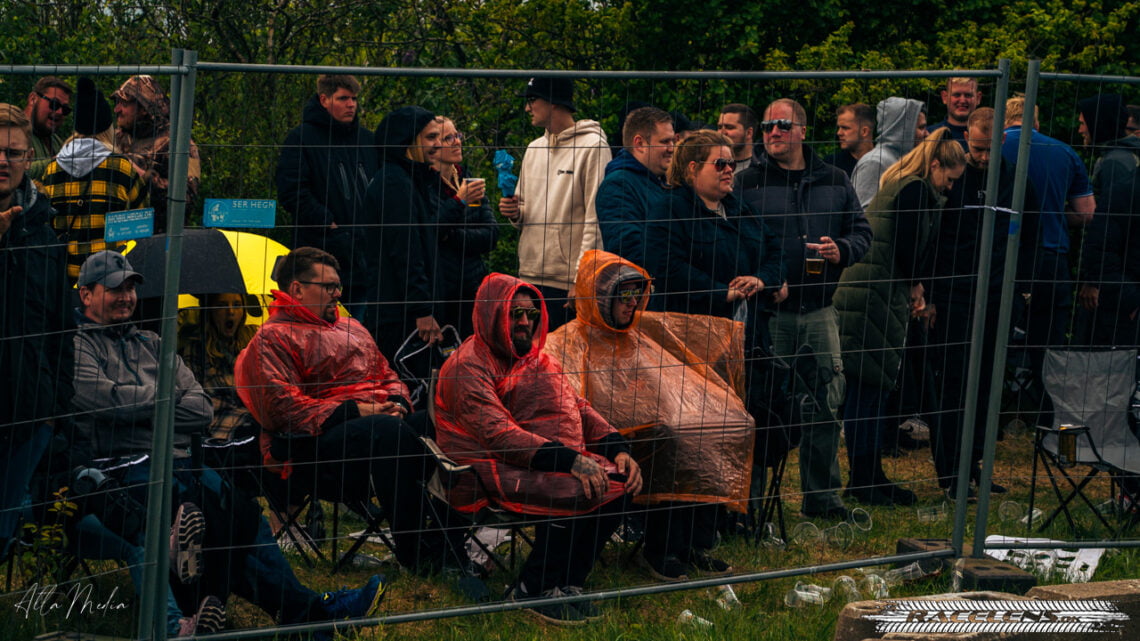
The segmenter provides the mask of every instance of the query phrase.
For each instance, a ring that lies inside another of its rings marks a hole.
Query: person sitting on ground
[[[292,249],[279,263],[274,276],[281,290],[274,290],[269,317],[237,359],[234,372],[239,396],[262,427],[261,447],[264,463],[287,479],[302,464],[314,479],[316,495],[367,501],[374,495],[383,507],[392,530],[396,558],[402,566],[416,572],[431,573],[446,566],[463,567],[466,563],[465,553],[445,544],[441,530],[425,528],[426,507],[423,485],[435,465],[416,430],[404,420],[409,412],[408,391],[360,322],[339,315],[338,302],[342,289],[336,257],[314,247]]]
[[[605,251],[589,250],[579,265],[575,290],[576,318],[549,335],[543,352],[559,360],[573,387],[611,424],[630,439],[634,457],[644,472],[647,491],[634,500],[648,506],[643,553],[639,559],[657,578],[667,581],[687,580],[689,573],[725,574],[732,570],[727,563],[708,554],[716,542],[716,515],[721,506],[742,513],[747,507],[754,421],[741,400],[743,389],[743,324],[719,317],[644,311],[651,294],[651,278],[641,267]],[[735,376],[725,379],[716,371],[719,364],[733,369]],[[695,329],[696,341],[685,341],[686,328]],[[740,382],[738,390],[729,381]]]
[[[537,517],[550,517],[536,524],[533,547],[510,593],[518,600],[579,594],[606,541],[620,522],[625,496],[638,493],[642,486],[641,472],[624,439],[585,399],[578,395],[555,359],[542,351],[548,332],[546,305],[539,289],[514,277],[492,272],[477,291],[474,319],[475,334],[447,359],[439,375],[435,398],[437,436],[440,447],[459,463],[472,465],[476,475],[466,475],[449,489],[449,503],[461,513],[474,514],[486,506]],[[583,601],[572,604],[536,605],[529,610],[546,621],[561,625],[579,625],[601,614],[593,604]]]
[[[179,636],[217,632],[224,626],[224,600],[230,591],[261,607],[282,625],[374,615],[386,586],[376,575],[361,589],[321,594],[302,586],[273,540],[267,524],[255,502],[243,499],[210,467],[193,468],[188,450],[192,434],[201,433],[213,418],[209,399],[182,360],[175,357],[173,428],[174,465],[171,490],[177,510],[171,538],[171,583],[177,585],[197,584],[189,597],[186,589],[172,590],[168,599],[167,632]],[[144,279],[122,254],[106,250],[90,255],[79,273],[79,329],[75,337],[75,432],[71,441],[69,467],[98,468],[101,460],[151,453],[161,341],[156,333],[137,329],[131,321],[138,300],[134,287]],[[129,532],[90,513],[77,524],[77,547],[82,558],[115,558],[129,563],[136,589],[142,588],[143,530]],[[150,459],[123,467],[118,481],[139,506],[146,504],[150,473]],[[198,603],[195,615],[182,614]],[[319,637],[331,640],[331,632]]]

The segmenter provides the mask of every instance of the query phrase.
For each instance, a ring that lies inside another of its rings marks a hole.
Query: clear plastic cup
[[[713,627],[713,623],[696,615],[686,608],[679,615],[677,619],[677,625],[691,625],[697,627],[709,628]]]
[[[944,501],[939,505],[924,507],[920,507],[916,509],[917,518],[919,523],[928,524],[936,523],[944,521],[948,517],[949,511],[948,503]]]
[[[809,521],[804,521],[796,525],[793,529],[791,535],[792,542],[801,546],[806,546],[819,545],[824,541],[823,536],[819,528],[813,523]]]

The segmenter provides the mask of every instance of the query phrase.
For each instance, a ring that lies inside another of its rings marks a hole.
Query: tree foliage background
[[[0,5],[0,64],[165,64],[173,47],[197,50],[200,61],[279,64],[494,69],[639,70],[856,70],[992,68],[1005,56],[1022,76],[1030,58],[1040,58],[1045,71],[1140,76],[1140,3],[1105,0],[882,0],[870,4],[828,0],[708,0],[696,4],[681,0],[209,0],[10,0]],[[313,74],[208,73],[198,75],[193,136],[203,152],[203,195],[272,198],[276,146],[300,119],[301,107],[314,90]],[[830,141],[835,107],[850,101],[873,103],[891,94],[922,98],[931,106],[931,123],[944,117],[935,80],[814,82],[794,81],[771,83],[716,80],[586,80],[578,82],[579,115],[598,119],[608,132],[617,132],[617,113],[627,100],[642,100],[710,122],[725,102],[745,102],[759,108],[775,97],[794,96],[808,107],[815,140]],[[452,116],[467,135],[468,160],[477,174],[490,175],[490,151],[497,146],[520,147],[536,135],[517,98],[522,82],[488,79],[374,77],[363,78],[362,121],[372,128],[389,109],[415,103]],[[1100,89],[1056,84],[1042,99],[1044,130],[1063,139],[1072,139],[1076,92]],[[0,77],[0,99],[22,105],[34,76]],[[109,94],[125,75],[99,80]],[[1135,102],[1137,90],[1115,87]]]

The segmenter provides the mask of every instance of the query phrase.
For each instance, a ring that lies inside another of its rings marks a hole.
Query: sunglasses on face
[[[698,161],[702,164],[710,164],[714,165],[716,171],[721,172],[726,169],[735,170],[736,164],[737,161],[723,158],[719,158],[714,161]]]
[[[763,121],[760,126],[762,133],[770,133],[773,129],[777,127],[782,131],[790,131],[795,126],[799,124],[787,119],[765,120]]]
[[[533,307],[512,307],[510,310],[510,318],[516,321],[520,320],[524,317],[531,321],[537,320],[541,314],[541,310]]]
[[[73,111],[69,104],[65,104],[57,98],[49,98],[42,93],[37,92],[37,94],[41,99],[45,100],[52,111],[61,111],[65,117]]]
[[[635,288],[633,289],[628,289],[617,292],[616,297],[620,302],[625,304],[637,302],[644,293],[644,288]]]

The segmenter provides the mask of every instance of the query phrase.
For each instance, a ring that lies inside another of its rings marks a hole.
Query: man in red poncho
[[[636,494],[642,487],[641,472],[622,436],[575,391],[555,360],[542,352],[548,330],[545,302],[536,288],[516,278],[497,273],[487,276],[477,292],[473,318],[475,333],[446,361],[440,374],[435,398],[438,444],[459,463],[472,465],[479,478],[467,477],[450,489],[450,504],[460,512],[473,513],[489,505],[512,512],[555,518],[536,524],[534,548],[523,566],[513,595],[519,599],[579,594],[589,572],[620,519],[625,494]],[[581,624],[599,615],[596,607],[588,602],[531,607],[533,613],[549,622],[565,625]]]
[[[438,530],[424,531],[425,499],[421,484],[434,465],[415,429],[403,420],[410,410],[407,389],[380,352],[368,331],[356,320],[340,316],[337,305],[342,288],[336,258],[320,249],[304,247],[291,251],[278,265],[275,278],[282,291],[275,291],[270,316],[235,362],[235,381],[242,400],[262,427],[261,446],[265,463],[289,476],[294,465],[310,464],[320,495],[366,500],[372,492],[385,509],[396,546],[396,556],[401,565],[418,572],[432,572],[445,563],[466,561],[463,557],[444,558],[443,534]]]

